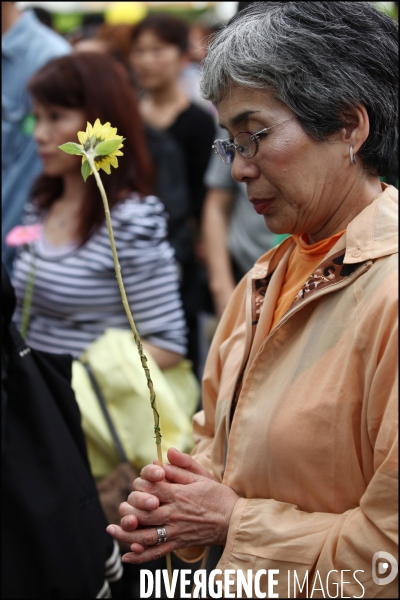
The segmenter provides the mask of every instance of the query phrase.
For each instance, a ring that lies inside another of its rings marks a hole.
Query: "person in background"
[[[36,71],[52,58],[67,54],[71,51],[71,46],[64,38],[39,21],[32,10],[20,11],[14,2],[2,2],[2,251],[3,261],[8,272],[12,272],[12,262],[16,252],[4,243],[5,234],[20,222],[24,207],[29,197],[31,187],[41,168],[40,161],[32,134],[31,99],[26,87],[27,82],[32,75]]]
[[[17,300],[15,320],[20,324],[27,277],[33,254],[36,261],[35,282],[27,341],[33,348],[58,353],[69,353],[76,357],[109,327],[129,329],[116,280],[101,198],[93,176],[85,183],[81,175],[81,158],[63,153],[57,146],[77,138],[77,131],[85,131],[87,121],[93,124],[98,117],[103,124],[109,122],[126,138],[118,167],[103,178],[114,224],[114,232],[128,300],[143,344],[162,369],[179,363],[186,350],[186,334],[173,251],[166,239],[166,219],[163,205],[152,193],[153,166],[146,147],[143,128],[135,96],[127,81],[116,67],[114,60],[106,55],[79,53],[53,60],[35,74],[29,83],[36,122],[34,133],[44,170],[35,183],[31,202],[27,206],[25,223],[43,223],[42,237],[29,249],[23,248],[16,258],[13,279]]]
[[[206,189],[203,179],[211,155],[210,148],[215,135],[215,127],[212,117],[194,103],[180,88],[179,83],[182,70],[188,61],[188,26],[184,21],[165,14],[156,14],[147,17],[133,27],[131,62],[141,91],[139,106],[144,121],[156,129],[167,132],[178,142],[184,155],[186,176],[190,195],[189,220],[194,250],[192,255],[183,268],[182,293],[185,313],[189,329],[189,358],[194,362],[196,374],[199,372],[199,345],[198,314],[202,309],[208,293],[206,272],[202,260],[200,221]]]
[[[43,8],[39,7],[33,7],[32,9],[37,18],[40,22],[48,27],[48,28],[53,29],[53,27],[52,14],[47,10]]]
[[[89,39],[94,38],[100,26],[105,23],[105,18],[104,13],[88,13],[84,14],[80,25],[76,28],[66,34],[66,39],[73,45],[79,41],[85,39]]]
[[[205,191],[203,179],[210,157],[210,146],[206,146],[216,133],[212,118],[200,108],[191,102],[190,98],[179,89],[179,81],[182,69],[188,63],[188,38],[189,28],[184,21],[165,14],[156,14],[146,18],[133,27],[133,40],[131,61],[141,93],[139,104],[142,116],[146,122],[158,129],[171,133],[181,146],[184,152],[187,165],[188,182],[191,196],[191,216],[195,222],[194,226],[198,228]]]
[[[109,55],[83,52],[53,60],[37,72],[29,82],[36,122],[34,136],[43,165],[41,175],[36,181],[24,215],[24,225],[42,224],[41,238],[20,249],[14,263],[13,280],[17,300],[14,321],[20,328],[28,278],[33,260],[35,264],[34,287],[26,342],[34,349],[57,354],[70,354],[76,359],[109,329],[130,330],[117,283],[102,200],[93,175],[84,182],[81,173],[81,157],[67,154],[57,147],[64,143],[78,141],[77,132],[85,130],[87,121],[93,125],[97,117],[103,125],[108,122],[125,138],[117,167],[101,177],[109,202],[117,252],[129,305],[146,354],[152,357],[161,370],[177,366],[186,354],[187,332],[179,289],[178,272],[173,249],[167,239],[167,218],[163,204],[152,193],[154,182],[154,167],[147,149],[145,133],[135,94],[119,64]],[[86,398],[74,379],[73,384],[78,403],[82,405]],[[132,573],[128,565],[124,571],[124,587],[132,585]]]
[[[162,131],[144,123],[144,128],[148,149],[155,168],[154,193],[164,204],[168,217],[168,239],[175,252],[175,259],[178,266],[181,281],[184,267],[193,260],[193,251],[191,233],[188,222],[189,216],[189,195],[185,167],[185,161],[182,150],[176,140],[168,132]],[[129,61],[129,54],[127,48],[127,36],[129,32],[129,44],[131,44],[131,25],[118,25],[102,24],[93,36],[83,38],[73,43],[73,52],[90,52],[110,54],[117,61],[116,66],[120,68],[121,76],[126,77],[136,94],[137,88]]]
[[[276,235],[269,231],[264,222],[251,207],[249,203],[245,183],[234,181],[228,169],[215,154],[211,160],[205,178],[205,183],[208,189],[203,211],[203,229],[204,249],[209,277],[209,284],[213,299],[214,310],[218,319],[221,317],[232,294],[239,281],[250,269],[258,258],[275,245],[287,237]],[[198,47],[202,49],[201,61],[205,59],[209,40],[199,39],[200,31],[195,29],[194,34]],[[252,2],[238,2],[237,13],[248,7]],[[223,137],[223,130],[219,129],[219,137]]]
[[[215,153],[211,160],[205,176],[205,182],[208,189],[203,211],[202,228],[202,236],[204,243],[204,249],[209,277],[209,284],[212,295],[215,313],[218,319],[221,317],[236,286],[242,278],[253,266],[256,261],[260,257],[274,245],[274,235],[265,225],[264,219],[253,210],[247,196],[246,185],[242,182],[235,181],[232,177],[230,168],[221,161]]]
[[[276,235],[269,231],[263,220],[251,207],[249,203],[245,184],[234,180],[231,175],[231,170],[222,163],[218,156],[214,155],[211,160],[205,176],[205,183],[208,190],[203,209],[202,226],[205,256],[209,278],[209,285],[212,296],[214,309],[217,319],[221,317],[236,286],[257,260],[261,256],[272,247],[285,239],[287,235]],[[201,57],[201,62],[205,59],[210,38],[203,37],[217,32],[221,27],[208,31],[204,28],[194,27],[191,41],[192,46],[197,45],[197,51],[193,55]],[[238,2],[237,13],[246,8],[252,2]],[[223,130],[219,129],[219,137],[223,137]]]
[[[14,291],[6,271],[2,264],[1,306],[2,406],[2,492],[1,563],[2,567],[1,598],[99,598],[118,597],[125,598],[119,549],[110,539],[105,530],[107,524],[90,470],[87,451],[81,425],[81,417],[71,384],[71,357],[36,351],[27,346],[12,321],[16,301]],[[34,550],[27,561],[20,561],[26,550],[26,538]]]
[[[207,47],[211,35],[216,32],[217,28],[208,27],[199,22],[191,24],[189,30],[188,43],[188,49],[189,61],[182,71],[180,78],[180,86],[182,90],[193,102],[211,114],[215,122],[217,122],[217,111],[210,101],[204,100],[200,91],[200,82],[201,64],[205,57],[207,52]]]
[[[122,64],[127,74],[132,85],[134,85],[132,70],[130,64],[130,59],[132,28],[129,24],[111,25],[107,23],[102,23],[92,32],[89,31],[88,34],[72,42],[74,52],[104,52],[109,54],[115,58],[118,62]]]

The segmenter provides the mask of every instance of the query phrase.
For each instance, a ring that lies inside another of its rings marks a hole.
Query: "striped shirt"
[[[57,353],[68,353],[77,358],[87,346],[110,328],[129,329],[127,317],[123,307],[115,272],[106,223],[95,233],[82,247],[72,244],[62,247],[53,247],[53,251],[49,253],[49,245],[44,238],[20,249],[14,264],[13,283],[17,298],[17,305],[14,316],[17,326],[21,324],[22,308],[29,274],[33,260],[35,264],[34,288],[26,343],[34,349]],[[186,327],[179,289],[178,273],[174,258],[174,251],[166,239],[167,224],[164,207],[154,195],[142,198],[132,193],[128,199],[115,205],[111,211],[116,246],[124,284],[129,304],[139,335],[157,347],[186,355]],[[23,224],[32,224],[43,219],[33,205],[28,206]]]

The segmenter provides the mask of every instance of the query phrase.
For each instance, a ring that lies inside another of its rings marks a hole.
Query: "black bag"
[[[13,291],[3,267],[2,286],[2,413],[3,421],[2,464],[2,598],[83,598],[110,597],[110,589],[105,578],[119,580],[122,572],[118,547],[106,532],[107,522],[99,502],[96,488],[90,470],[84,437],[80,423],[80,412],[70,385],[72,357],[38,352],[27,347],[14,325],[9,323],[14,307]],[[114,586],[113,595],[118,595],[118,587]]]

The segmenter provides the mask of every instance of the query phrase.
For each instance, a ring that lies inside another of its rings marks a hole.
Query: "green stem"
[[[161,434],[159,414],[157,408],[155,392],[147,363],[147,359],[143,351],[143,347],[132,316],[126,294],[121,273],[121,269],[118,258],[114,237],[109,207],[105,190],[98,172],[95,166],[92,156],[87,154],[87,159],[94,175],[103,201],[108,231],[115,269],[117,279],[123,305],[130,325],[132,330],[146,378],[148,387],[150,392],[150,403],[153,411],[154,423],[154,429],[156,441],[158,462],[161,467],[163,463],[161,444]],[[172,570],[170,554],[167,554],[166,559],[170,583],[172,582]]]
[[[21,335],[25,341],[28,330],[31,306],[32,302],[34,285],[36,266],[35,255],[32,250],[32,257],[25,293],[22,311],[21,326]]]

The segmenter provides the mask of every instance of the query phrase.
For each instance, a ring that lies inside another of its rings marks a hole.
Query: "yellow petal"
[[[109,133],[109,127],[108,127],[105,125],[103,125],[99,130],[97,136],[103,140],[107,140]]]
[[[97,137],[101,137],[101,127],[102,127],[100,122],[97,118],[93,126],[93,135]]]
[[[78,132],[77,134],[78,138],[82,145],[92,138],[96,138],[98,141],[121,140],[117,150],[95,161],[95,166],[97,170],[103,169],[107,174],[111,174],[111,166],[118,168],[118,163],[117,156],[123,156],[123,154],[120,150],[123,146],[122,142],[124,137],[117,134],[117,128],[111,127],[110,121],[102,125],[98,117],[95,121],[93,127],[88,121],[87,125],[86,132]],[[87,160],[85,156],[82,159],[82,164]]]
[[[112,173],[111,172],[111,167],[108,161],[104,163],[106,164],[101,164],[100,168],[101,168],[108,174]]]

